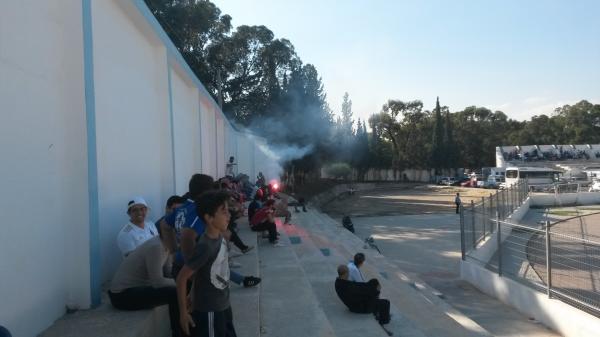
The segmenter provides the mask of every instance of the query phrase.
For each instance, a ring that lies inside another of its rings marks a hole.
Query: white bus
[[[553,184],[559,180],[559,176],[561,172],[557,170],[549,168],[535,167],[507,167],[505,177],[505,182],[506,186],[510,186],[515,184],[522,180],[527,180],[529,185],[546,185]]]

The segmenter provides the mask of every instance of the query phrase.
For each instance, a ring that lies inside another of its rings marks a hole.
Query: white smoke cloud
[[[284,170],[283,168],[283,164],[289,161],[302,158],[312,152],[314,148],[312,144],[303,147],[299,147],[294,145],[275,145],[265,144],[265,140],[249,135],[250,138],[264,154],[267,157],[267,161],[258,165],[267,179],[268,180],[275,179],[279,179]]]

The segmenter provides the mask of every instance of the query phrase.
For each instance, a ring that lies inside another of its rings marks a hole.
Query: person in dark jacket
[[[380,292],[381,287],[378,280],[374,278],[365,283],[361,282],[349,281],[349,271],[347,265],[339,265],[337,270],[338,272],[338,277],[335,282],[335,289],[338,296],[351,312],[358,313],[372,313],[375,311]]]

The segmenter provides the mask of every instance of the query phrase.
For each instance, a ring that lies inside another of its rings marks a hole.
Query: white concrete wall
[[[0,211],[5,222],[0,239],[0,324],[7,326],[14,336],[35,336],[65,313],[65,307],[89,308],[93,294],[90,284],[109,280],[121,259],[116,243],[116,234],[127,221],[126,204],[135,195],[144,196],[151,208],[148,219],[155,219],[162,215],[166,199],[173,193],[184,194],[191,173],[202,172],[217,178],[224,174],[226,156],[234,155],[247,174],[254,176],[254,141],[244,133],[234,131],[157,24],[141,1],[104,0],[99,1],[64,0],[60,2],[21,0],[3,3],[0,18],[0,152],[3,162],[1,166]],[[82,4],[91,3],[91,22],[83,15]],[[93,59],[84,57],[84,41],[93,48]],[[94,207],[98,207],[99,235],[89,225],[96,222]],[[86,89],[95,97],[95,104],[86,107]],[[100,263],[91,247],[100,245]],[[97,158],[97,166],[88,168],[88,161]],[[97,203],[93,182],[98,178]],[[91,281],[91,270],[102,272]],[[91,24],[91,31],[85,30],[82,22]]]
[[[89,291],[90,285],[88,226],[87,152],[84,92],[82,7],[81,0],[47,1],[21,0],[17,1],[3,1],[0,13],[0,155],[0,213],[2,217],[2,233],[0,239],[0,324],[5,326],[17,337],[34,335],[48,326],[63,314],[67,305],[85,307],[90,303]]]
[[[117,232],[129,221],[126,212],[127,202],[135,195],[143,196],[151,208],[148,217],[152,221],[162,215],[166,198],[174,192],[171,144],[167,58],[166,49],[152,33],[144,19],[133,11],[126,11],[115,1],[92,1],[93,27],[97,141],[101,256],[103,281],[110,280],[121,259],[116,243]]]
[[[238,140],[237,132],[230,126],[226,122],[225,127],[225,134],[226,132],[225,141],[225,159],[227,163],[230,156],[235,156],[235,162],[238,163],[237,152],[237,138]],[[238,168],[234,169],[237,173]]]
[[[566,337],[590,337],[597,336],[600,329],[600,320],[595,317],[558,300],[550,299],[544,294],[504,277],[498,275],[474,263],[466,261],[461,261],[461,278],[469,282],[485,293],[515,308],[524,314],[537,320]]]
[[[226,137],[223,117],[217,112],[215,112],[216,122],[216,156],[215,160],[216,166],[216,174],[215,178],[219,178],[225,176],[225,157],[227,152],[225,146],[225,137]]]
[[[206,97],[201,97],[200,101],[202,133],[201,132],[202,146],[202,172],[217,178],[216,155],[216,141],[215,112],[211,102]]]
[[[200,127],[199,93],[194,84],[190,82],[186,75],[181,73],[178,66],[173,66],[171,73],[171,81],[174,133],[175,173],[176,188],[174,193],[181,195],[187,192],[189,179],[193,174],[202,172],[202,157]]]
[[[578,193],[562,193],[558,194],[542,193],[533,193],[529,196],[532,200],[532,206],[540,206],[551,207],[556,206],[581,205],[600,204],[600,193],[596,192],[580,192]]]
[[[237,133],[237,153],[236,160],[238,164],[238,173],[242,173],[246,174],[250,177],[250,181],[253,182],[255,181],[256,175],[254,175],[253,160],[253,142],[247,139],[243,133]]]

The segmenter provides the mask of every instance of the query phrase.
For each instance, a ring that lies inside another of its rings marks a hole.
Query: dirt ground
[[[456,193],[460,193],[463,204],[469,204],[472,200],[476,202],[496,191],[487,189],[417,184],[390,184],[390,186],[381,186],[375,190],[355,192],[353,195],[345,194],[321,207],[322,211],[334,217],[338,217],[342,215],[361,216],[404,215],[417,214],[448,213],[454,212],[454,200]]]

